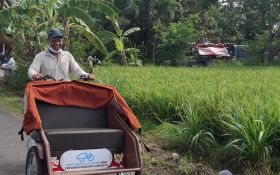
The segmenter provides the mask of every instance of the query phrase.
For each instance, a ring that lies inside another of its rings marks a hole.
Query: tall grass
[[[187,111],[184,111],[185,115],[180,117],[180,120],[171,122],[162,122],[164,127],[159,127],[158,130],[161,137],[168,140],[173,142],[168,142],[169,146],[178,149],[176,150],[187,151],[190,153],[197,153],[199,152],[204,153],[209,146],[213,145],[215,139],[210,128],[207,127],[208,120],[206,115],[202,112],[203,108],[193,109],[191,105],[187,105],[185,109]]]
[[[247,111],[240,107],[232,110],[221,119],[223,128],[226,136],[229,140],[229,143],[224,148],[235,151],[239,162],[243,160],[254,162],[256,166],[264,166],[270,163],[270,157],[273,152],[273,150],[277,150],[279,145],[276,146],[279,140],[280,123],[279,120],[279,107],[274,104],[269,104],[269,101],[268,104],[261,106],[257,106],[253,107]]]
[[[171,123],[176,129],[175,133],[173,129],[169,130],[172,139],[177,132],[178,137],[185,143],[186,151],[190,151],[199,149],[204,152],[207,146],[213,142],[224,145],[225,149],[229,149],[228,154],[232,154],[236,153],[235,157],[241,162],[245,161],[258,166],[262,166],[270,162],[270,158],[271,154],[278,156],[279,152],[278,144],[279,134],[279,121],[280,113],[279,109],[280,99],[280,69],[275,67],[240,67],[181,68],[157,67],[140,67],[135,68],[131,67],[99,67],[93,70],[98,78],[97,82],[115,85],[128,103],[142,120],[159,118],[161,121]]]

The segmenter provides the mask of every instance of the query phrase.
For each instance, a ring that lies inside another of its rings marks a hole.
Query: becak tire
[[[28,152],[27,154],[26,161],[26,169],[25,174],[28,175],[45,175],[44,170],[44,161],[39,158],[39,155],[37,147],[31,147]]]

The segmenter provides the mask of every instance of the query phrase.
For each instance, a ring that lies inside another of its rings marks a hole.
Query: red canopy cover
[[[117,111],[120,111],[123,117],[127,118],[130,123],[133,130],[141,128],[141,126],[136,117],[132,111],[116,89],[114,87],[106,85],[100,85],[96,84],[73,81],[66,82],[66,81],[38,81],[34,82],[31,82],[26,85],[25,92],[25,96],[26,104],[24,116],[23,127],[24,131],[28,134],[34,129],[41,129],[41,122],[39,114],[36,105],[36,100],[39,100],[48,103],[56,105],[65,106],[73,106],[94,109],[106,107],[109,107],[115,103],[118,103],[117,108],[121,109]]]
[[[197,47],[199,55],[206,56],[215,56],[224,57],[228,57],[230,56],[225,46],[221,45],[216,45],[208,46],[202,45],[198,45]]]

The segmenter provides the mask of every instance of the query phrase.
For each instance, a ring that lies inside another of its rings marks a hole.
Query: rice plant
[[[280,69],[276,67],[217,67],[195,68],[149,67],[99,67],[94,70],[99,82],[105,82],[108,84],[117,85],[117,88],[136,114],[143,120],[158,119],[164,123],[162,130],[157,130],[158,134],[163,135],[169,135],[167,142],[178,148],[182,148],[186,152],[207,152],[207,146],[214,142],[218,145],[224,145],[226,152],[231,155],[235,153],[235,157],[242,165],[246,162],[253,166],[266,166],[270,161],[271,154],[275,157],[280,157],[279,136],[279,128],[280,112],[279,108],[280,100]]]
[[[254,165],[258,167],[267,166],[270,162],[270,157],[273,151],[275,145],[273,145],[279,141],[279,134],[280,124],[278,114],[274,112],[279,110],[271,104],[264,106],[255,106],[255,108],[248,109],[247,113],[241,106],[230,111],[229,110],[229,114],[224,116],[224,118],[221,122],[224,128],[224,133],[229,141],[225,148],[236,152],[236,157],[239,162],[249,162],[250,165]]]
[[[174,142],[171,144],[176,144],[178,149],[183,150],[188,150],[188,152],[198,153],[205,152],[215,141],[215,139],[211,131],[208,131],[209,128],[206,128],[206,123],[207,117],[203,115],[204,113],[200,111],[202,109],[199,109],[199,111],[194,110],[191,105],[187,105],[185,109],[184,114],[185,115],[181,116],[179,121],[168,122],[164,122],[162,121],[163,124],[169,126],[171,130],[170,129],[171,132],[166,133],[162,136],[169,142]]]

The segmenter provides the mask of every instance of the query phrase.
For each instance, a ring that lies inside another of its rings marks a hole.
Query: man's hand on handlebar
[[[95,75],[91,74],[88,75],[88,76],[90,80],[95,80],[96,79]]]
[[[96,79],[95,75],[91,74],[82,74],[84,75],[80,75],[80,79],[85,80],[83,81],[95,80]]]
[[[36,80],[34,81],[38,80],[42,80],[44,76],[41,74],[35,74],[33,75],[32,76],[32,80]]]

